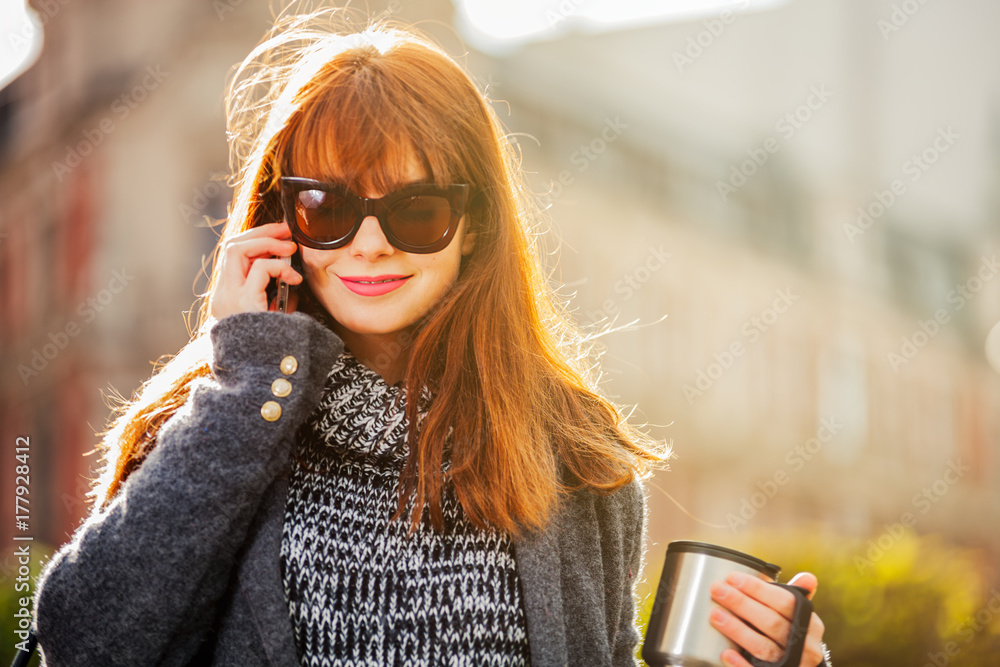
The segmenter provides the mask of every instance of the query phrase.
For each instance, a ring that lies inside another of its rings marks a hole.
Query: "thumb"
[[[816,576],[809,572],[802,572],[795,575],[788,583],[797,586],[807,589],[809,592],[808,599],[812,600],[818,587],[818,580]]]

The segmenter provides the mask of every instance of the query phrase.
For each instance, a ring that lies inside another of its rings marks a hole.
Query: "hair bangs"
[[[392,52],[381,54],[372,47],[364,47],[343,53],[301,93],[301,106],[289,129],[284,170],[289,174],[341,183],[359,194],[386,193],[409,181],[413,160],[426,179],[442,184],[468,181],[461,149],[451,145],[449,127],[453,120],[432,99],[436,93],[419,94],[393,61]]]

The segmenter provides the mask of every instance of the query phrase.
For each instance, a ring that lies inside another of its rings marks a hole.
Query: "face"
[[[433,308],[457,281],[462,256],[472,252],[475,235],[468,232],[468,217],[463,215],[456,234],[447,247],[437,253],[423,254],[403,252],[390,245],[374,216],[367,216],[350,244],[341,248],[321,250],[300,246],[306,280],[311,290],[337,323],[337,332],[354,353],[374,354],[373,346],[411,327]],[[395,188],[424,180],[429,176],[411,154],[403,180]],[[357,193],[372,198],[384,196],[383,192]]]

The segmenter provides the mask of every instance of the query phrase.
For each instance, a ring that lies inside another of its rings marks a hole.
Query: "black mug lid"
[[[743,565],[767,575],[776,581],[781,569],[778,565],[772,564],[748,554],[732,549],[712,544],[694,541],[682,541],[669,542],[667,554],[676,553],[698,553],[723,558]]]

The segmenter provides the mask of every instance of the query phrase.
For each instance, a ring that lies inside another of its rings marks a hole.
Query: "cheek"
[[[434,276],[434,281],[441,290],[445,290],[456,282],[459,274],[461,255],[458,253],[452,253],[450,248],[447,256],[436,255],[429,259],[423,270]]]
[[[324,274],[326,265],[329,263],[329,258],[324,256],[324,251],[319,251],[309,248],[300,247],[300,253],[302,258],[303,272],[303,277],[307,279]]]

